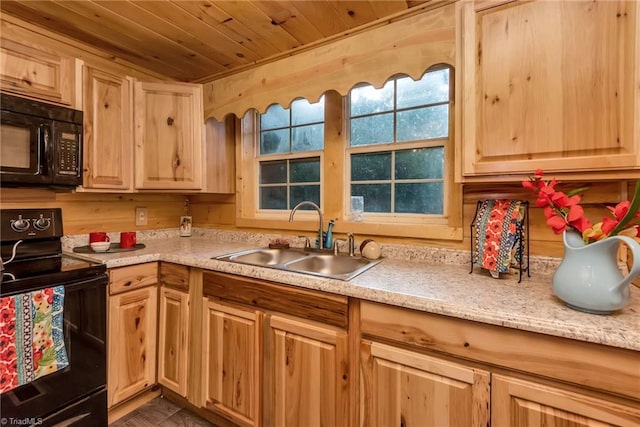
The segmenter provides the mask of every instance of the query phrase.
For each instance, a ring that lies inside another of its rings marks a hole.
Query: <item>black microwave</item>
[[[2,93],[0,100],[0,181],[3,186],[36,186],[74,187],[82,184],[82,167],[83,115],[81,111],[18,97]]]

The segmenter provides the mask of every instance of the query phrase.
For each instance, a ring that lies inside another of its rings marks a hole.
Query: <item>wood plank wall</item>
[[[396,238],[384,236],[357,236],[357,242],[368,237],[372,237],[381,242],[413,244],[431,246],[439,246],[458,249],[468,249],[470,245],[470,231],[469,226],[474,217],[477,201],[482,199],[505,198],[528,200],[530,204],[530,249],[532,255],[563,256],[562,237],[554,234],[547,225],[542,208],[535,208],[535,199],[517,183],[506,184],[468,184],[464,186],[464,238],[463,242],[433,241],[417,239]],[[275,230],[265,230],[241,228],[235,228],[235,195],[197,195],[190,197],[190,207],[195,227],[233,229],[260,232],[275,232]],[[583,202],[588,218],[593,222],[598,222],[609,214],[605,207],[629,198],[633,183],[624,181],[594,183],[576,182],[561,184],[556,188],[563,191],[586,186],[590,187],[583,195]]]
[[[116,232],[121,231],[135,231],[178,227],[180,217],[183,213],[185,196],[181,195],[156,193],[152,194],[108,194],[86,193],[57,193],[48,190],[1,188],[0,193],[0,205],[2,209],[17,208],[39,208],[58,207],[62,208],[64,233],[68,235],[85,234],[94,231]],[[146,226],[135,226],[135,207],[147,207],[148,222]]]
[[[59,207],[63,208],[64,230],[66,234],[82,234],[93,230],[114,231],[154,229],[177,227],[179,218],[183,213],[184,195],[158,193],[146,194],[55,193],[47,190],[20,190],[0,188],[0,206],[4,208],[27,207]],[[68,39],[14,18],[2,16],[3,29],[33,42],[45,44],[93,63],[101,64],[106,68],[115,67],[135,77],[142,77],[153,80],[159,75],[116,61],[94,48]],[[357,236],[358,242],[367,237],[373,237],[382,242],[405,243],[465,249],[469,248],[469,225],[474,215],[477,200],[487,198],[527,198],[533,203],[531,196],[522,190],[519,183],[506,184],[470,184],[464,186],[464,238],[463,242],[437,241],[371,236]],[[195,227],[238,229],[235,225],[236,195],[189,195],[191,213]],[[572,188],[586,184],[591,186],[584,198],[589,218],[598,222],[607,213],[602,204],[612,204],[628,198],[633,183],[623,180],[618,182],[586,183],[572,183]],[[554,256],[562,256],[561,237],[554,235],[546,225],[541,209],[531,208],[531,253]],[[134,211],[137,206],[148,207],[148,226],[135,227]],[[241,230],[271,233],[275,230],[243,229]]]

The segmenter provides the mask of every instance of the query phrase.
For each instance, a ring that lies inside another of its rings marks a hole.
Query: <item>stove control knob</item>
[[[51,219],[49,218],[44,218],[42,214],[41,214],[39,219],[35,220],[34,220],[33,224],[36,229],[42,231],[46,230],[50,227],[51,223]]]
[[[17,232],[23,232],[27,230],[29,228],[30,224],[30,220],[28,219],[24,219],[23,220],[22,215],[19,215],[17,220],[11,220],[10,224],[12,229]]]

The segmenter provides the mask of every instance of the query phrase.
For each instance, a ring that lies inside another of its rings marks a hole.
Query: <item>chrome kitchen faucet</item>
[[[300,207],[305,206],[309,206],[316,210],[319,216],[319,221],[318,240],[320,249],[324,249],[323,232],[323,215],[321,211],[319,206],[313,202],[309,201],[302,201],[295,206],[292,210],[290,214],[289,222],[293,222],[294,214]]]

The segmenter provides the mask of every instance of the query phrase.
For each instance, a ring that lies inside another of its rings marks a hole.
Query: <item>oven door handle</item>
[[[87,412],[80,414],[59,422],[52,426],[53,427],[64,427],[73,425],[79,421],[91,416],[91,412]]]

